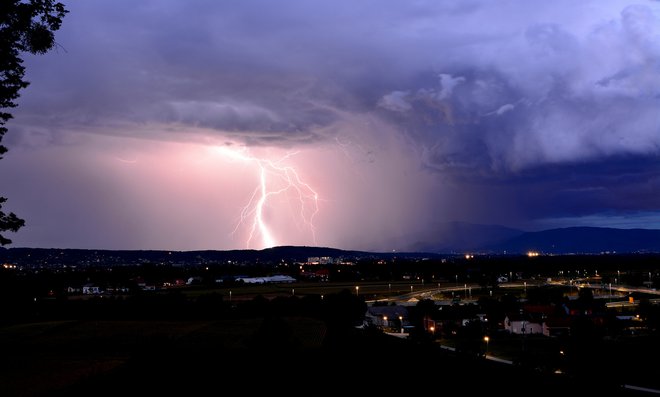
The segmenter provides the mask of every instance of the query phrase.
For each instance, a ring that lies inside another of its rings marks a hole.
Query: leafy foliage
[[[20,96],[20,90],[27,87],[30,83],[24,80],[25,69],[21,55],[26,52],[34,54],[44,54],[55,46],[54,32],[60,28],[62,19],[68,12],[63,4],[52,0],[31,0],[27,1],[13,0],[3,0],[0,5],[0,143],[7,131],[5,124],[14,116],[6,110],[17,106],[15,100]],[[7,214],[2,211],[2,204],[6,202],[6,198],[0,196],[0,232],[16,232],[26,223],[12,213]],[[0,244],[5,245],[11,243],[10,239],[0,235]],[[7,149],[4,145],[0,145],[0,160]]]

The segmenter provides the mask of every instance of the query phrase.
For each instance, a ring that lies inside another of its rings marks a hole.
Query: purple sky
[[[502,225],[529,230],[577,225],[660,228],[660,1],[573,0],[457,1],[186,1],[64,1],[70,11],[57,35],[58,49],[44,56],[26,56],[28,87],[22,94],[4,143],[11,149],[0,164],[0,182],[7,209],[26,219],[28,225],[12,236],[13,246],[115,249],[169,249],[173,250],[259,248],[275,245],[316,245],[365,250],[406,250],[420,240],[431,241],[442,223],[454,221]]]

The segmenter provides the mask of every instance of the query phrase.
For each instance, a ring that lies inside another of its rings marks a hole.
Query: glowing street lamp
[[[359,295],[359,286],[356,286],[355,288],[356,292],[356,296]]]
[[[404,333],[403,322],[403,318],[400,314],[399,318],[400,324],[400,333],[402,334]]]
[[[489,349],[489,336],[484,336],[483,340],[486,342],[486,348],[485,357],[487,357]]]

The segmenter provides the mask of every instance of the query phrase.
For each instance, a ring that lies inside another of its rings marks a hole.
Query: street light
[[[359,286],[357,286],[355,287],[356,291],[356,296],[359,295]]]
[[[486,348],[485,357],[487,357],[489,349],[489,336],[484,336],[483,340],[486,342]]]
[[[400,324],[400,333],[403,334],[404,332],[403,324],[402,320],[403,322],[403,318],[400,314],[399,318]]]

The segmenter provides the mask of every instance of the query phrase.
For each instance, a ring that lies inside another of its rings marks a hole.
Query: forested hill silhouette
[[[236,263],[264,264],[285,261],[304,262],[313,257],[330,257],[334,260],[386,259],[399,258],[417,259],[426,258],[439,258],[449,255],[463,254],[467,252],[514,255],[535,251],[544,254],[560,254],[641,253],[660,253],[660,230],[652,229],[624,229],[585,227],[570,227],[572,228],[553,229],[537,232],[524,232],[513,237],[504,237],[496,244],[491,243],[476,247],[472,245],[424,251],[407,251],[374,252],[337,249],[339,248],[304,246],[281,246],[259,250],[207,250],[185,251],[150,250],[100,250],[78,249],[36,248],[0,248],[0,262],[31,265],[77,264],[85,265],[127,265],[148,263],[191,264]],[[438,246],[442,246],[440,237]]]
[[[0,263],[11,263],[21,265],[78,265],[89,266],[100,265],[104,266],[146,264],[182,264],[193,265],[216,264],[259,264],[276,263],[282,261],[291,261],[304,262],[313,257],[330,257],[334,260],[387,259],[394,257],[419,258],[427,257],[441,257],[441,254],[412,252],[408,253],[392,252],[382,253],[362,251],[356,251],[325,247],[293,246],[279,246],[260,250],[207,250],[185,251],[150,250],[105,250],[83,249],[31,248],[0,248]]]

